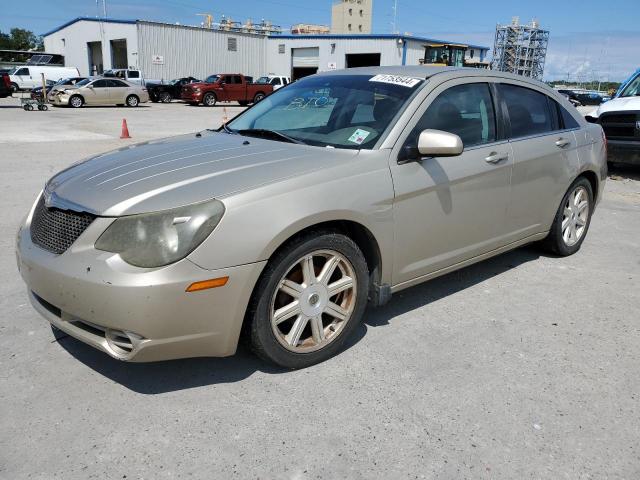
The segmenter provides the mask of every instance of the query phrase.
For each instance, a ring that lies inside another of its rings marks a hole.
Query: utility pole
[[[398,0],[394,0],[393,9],[393,20],[392,24],[393,30],[392,34],[396,34],[398,33],[397,24],[397,14],[398,4]]]

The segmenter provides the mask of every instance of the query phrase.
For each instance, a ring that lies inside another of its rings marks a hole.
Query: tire
[[[216,105],[217,101],[216,95],[213,93],[206,93],[203,98],[203,104],[208,107],[213,107]]]
[[[560,256],[570,256],[579,251],[587,235],[594,207],[592,186],[586,178],[580,176],[571,186],[563,198],[555,217],[548,237],[542,243],[545,249]],[[581,192],[578,198],[578,192]]]
[[[12,94],[15,93],[16,93],[20,90],[18,84],[11,82],[10,86]]]
[[[79,95],[73,95],[69,100],[69,106],[70,106],[74,108],[79,108],[83,106],[84,104],[84,99]]]
[[[366,261],[358,246],[347,236],[330,232],[316,231],[296,238],[272,257],[256,286],[246,317],[248,334],[253,351],[262,358],[279,366],[291,369],[303,368],[325,361],[338,353],[346,340],[358,325],[366,307],[369,283],[369,276]],[[309,257],[313,266],[313,273],[302,265],[309,265]],[[332,295],[327,286],[332,286],[336,292]]]
[[[138,107],[140,102],[138,97],[135,95],[129,95],[126,99],[126,105],[133,108]]]
[[[249,105],[249,102],[247,101],[238,101],[239,105],[245,107]]]
[[[23,108],[25,111],[29,111],[29,105],[24,105]]]
[[[172,95],[168,92],[161,92],[159,96],[159,101],[163,103],[170,103],[173,99]]]
[[[254,105],[255,104],[258,103],[264,99],[265,98],[265,94],[260,92],[256,94],[253,100]]]
[[[187,101],[188,105],[192,106],[196,106],[199,104],[196,102],[188,102]]]

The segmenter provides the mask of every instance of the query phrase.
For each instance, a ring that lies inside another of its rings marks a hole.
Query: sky
[[[565,0],[560,2],[549,0],[522,1],[504,0],[458,0],[454,3],[419,0],[398,0],[396,23],[398,32],[428,37],[484,45],[493,48],[495,25],[510,23],[512,16],[519,16],[522,23],[537,19],[543,28],[550,30],[550,39],[545,71],[545,79],[620,81],[627,77],[640,66],[640,0],[617,0],[608,4],[600,0]],[[197,25],[203,20],[197,13],[211,13],[217,21],[222,14],[242,22],[249,18],[258,23],[263,18],[287,29],[294,23],[317,23],[330,25],[332,0],[297,1],[291,0],[237,0],[233,2],[220,2],[200,0],[107,0],[108,17],[120,19],[138,19]],[[4,1],[0,13],[0,30],[5,32],[16,26],[42,34],[75,17],[98,15],[96,0],[30,0],[28,10],[19,2]],[[393,33],[393,0],[374,0],[373,33]]]

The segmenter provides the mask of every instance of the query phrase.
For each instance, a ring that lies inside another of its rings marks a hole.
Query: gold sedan
[[[87,79],[76,84],[75,86],[52,92],[48,97],[49,102],[57,106],[70,106],[78,109],[84,105],[126,105],[130,107],[136,107],[141,103],[145,103],[149,101],[149,96],[146,88],[142,86],[137,85],[118,79],[97,78],[99,79]]]

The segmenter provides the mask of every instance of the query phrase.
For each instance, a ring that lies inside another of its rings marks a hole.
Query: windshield
[[[627,85],[620,95],[620,97],[625,97],[640,96],[640,75],[639,75]]]
[[[255,130],[267,130],[281,133],[298,142],[311,145],[350,149],[372,149],[388,127],[393,119],[424,81],[415,78],[386,75],[330,75],[306,78],[279,90],[233,120],[227,127],[233,133]]]
[[[218,82],[218,81],[220,77],[219,75],[212,75],[208,77],[207,77],[205,81],[206,83],[210,83],[212,84]]]
[[[260,84],[268,84],[270,81],[269,77],[265,76],[258,78],[255,83]]]

